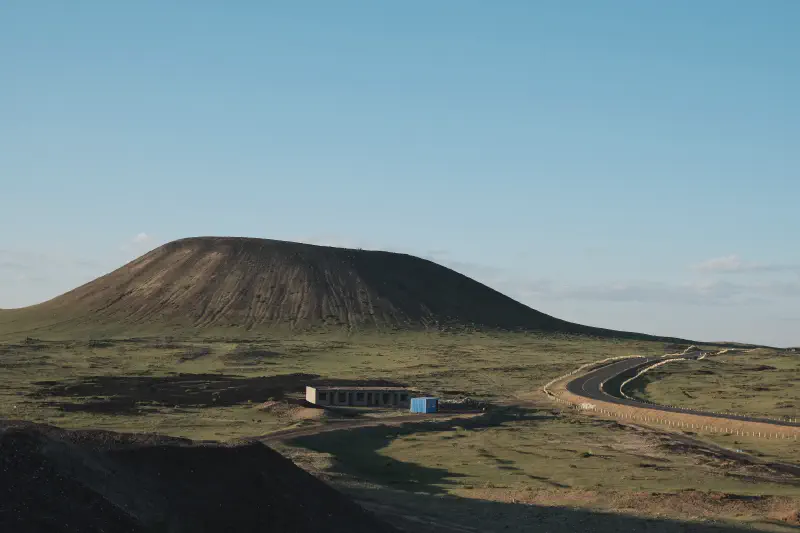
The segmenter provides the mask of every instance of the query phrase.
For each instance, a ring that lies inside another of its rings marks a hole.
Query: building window
[[[318,401],[327,401],[327,392],[319,392],[318,395]]]
[[[400,402],[406,402],[408,399],[408,394],[400,394]]]
[[[338,400],[340,403],[348,401],[347,400],[347,393],[345,392],[339,392],[338,395]]]
[[[364,399],[365,393],[363,392],[357,392],[356,395],[356,401],[363,401]]]
[[[384,393],[383,396],[383,403],[386,404],[390,403],[390,394],[388,393]]]

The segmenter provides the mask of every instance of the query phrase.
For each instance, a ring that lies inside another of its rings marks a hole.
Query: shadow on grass
[[[508,422],[528,420],[550,420],[556,416],[521,408],[509,407],[494,409],[474,418],[438,421],[406,423],[398,426],[374,426],[347,430],[329,431],[309,436],[298,437],[289,441],[289,445],[332,455],[334,462],[332,468],[334,472],[348,474],[358,478],[406,490],[421,491],[432,494],[443,494],[445,485],[452,484],[453,479],[466,477],[442,468],[434,468],[397,460],[378,453],[397,438],[426,433],[453,431],[458,428],[473,430],[500,426]],[[495,458],[489,451],[484,451],[485,457],[493,459],[504,469],[512,469],[511,462]]]
[[[579,532],[608,533],[628,532],[659,533],[745,533],[753,530],[744,526],[688,522],[672,519],[638,517],[632,515],[555,506],[493,501],[447,495],[434,496],[379,487],[348,487],[341,490],[386,521],[408,532],[423,533],[465,532],[470,531],[515,533],[532,532],[569,533]],[[785,528],[792,527],[785,524],[780,524]]]
[[[281,375],[256,377],[216,374],[181,374],[166,376],[94,376],[71,380],[36,382],[37,389],[29,396],[37,398],[72,398],[74,401],[51,401],[47,404],[68,412],[81,412],[123,415],[158,409],[162,407],[187,408],[226,407],[250,402],[259,403],[271,400],[281,400],[289,394],[303,392],[307,384],[326,384],[346,386],[401,386],[396,383],[383,380],[339,380],[325,379],[315,374],[294,373]]]
[[[496,532],[548,531],[553,533],[581,531],[603,533],[626,531],[654,533],[716,533],[753,531],[743,527],[641,517],[626,514],[512,502],[499,502],[456,496],[447,493],[448,486],[462,485],[467,476],[442,468],[430,467],[394,459],[380,454],[380,450],[389,445],[393,439],[422,433],[445,432],[462,428],[474,431],[520,421],[543,421],[556,418],[551,414],[518,408],[498,408],[471,419],[407,423],[400,426],[369,427],[327,432],[295,438],[286,444],[333,455],[332,473],[342,474],[374,484],[369,487],[345,483],[339,488],[386,521],[413,533],[434,533],[475,531]],[[478,452],[484,459],[492,460],[502,469],[516,468],[509,461],[498,458],[488,450],[482,449]],[[567,485],[545,477],[529,476],[532,480],[547,483],[556,488],[569,489]]]

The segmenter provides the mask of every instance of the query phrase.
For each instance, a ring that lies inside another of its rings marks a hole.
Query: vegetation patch
[[[800,371],[800,354],[781,350],[758,349],[713,355],[701,360],[693,360],[671,363],[648,372],[631,385],[630,391],[635,397],[655,403],[711,411],[800,421]]]

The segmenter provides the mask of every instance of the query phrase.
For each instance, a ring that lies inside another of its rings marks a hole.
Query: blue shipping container
[[[410,411],[414,413],[434,413],[438,411],[438,398],[432,397],[421,397],[417,398],[411,398]]]

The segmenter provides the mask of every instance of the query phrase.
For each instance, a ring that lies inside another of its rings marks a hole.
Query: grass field
[[[548,410],[507,409],[470,420],[404,424],[400,427],[372,428],[324,433],[290,441],[281,450],[298,464],[330,480],[359,498],[367,487],[382,486],[391,490],[381,492],[371,491],[369,498],[381,505],[393,507],[400,493],[426,494],[438,501],[469,499],[538,506],[610,511],[643,517],[670,516],[674,518],[742,523],[768,530],[784,530],[781,520],[800,504],[800,487],[795,476],[776,474],[766,467],[734,462],[701,445],[689,445],[666,434],[577,415],[554,415]],[[480,526],[471,513],[466,520],[461,507],[450,509],[445,505],[431,510],[441,520],[488,531],[528,531],[529,524],[519,523],[514,515],[492,515]],[[614,531],[595,523],[596,531]]]
[[[773,481],[773,476],[766,471],[734,464],[712,454],[702,457],[666,435],[653,433],[631,426],[586,417],[553,415],[549,410],[508,410],[476,419],[406,424],[398,428],[381,427],[323,433],[294,440],[291,445],[332,456],[332,469],[404,489],[422,490],[429,493],[457,493],[478,488],[542,491],[555,488],[593,490],[674,491],[697,489],[752,495],[800,495],[798,487]],[[754,486],[753,479],[761,482]]]
[[[795,419],[800,418],[800,376],[800,354],[766,349],[759,349],[754,351],[729,353],[694,361],[684,361],[667,364],[645,374],[633,391],[635,396],[658,403],[721,412],[727,412],[765,417]]]
[[[69,428],[92,427],[124,431],[150,431],[199,439],[226,439],[263,434],[273,430],[313,422],[310,412],[262,411],[261,403],[301,395],[305,384],[315,376],[352,380],[386,379],[417,388],[426,393],[447,396],[467,396],[491,400],[505,400],[529,394],[550,379],[588,361],[634,352],[656,353],[660,344],[628,341],[621,342],[565,337],[508,334],[458,335],[399,333],[373,336],[315,335],[238,340],[214,338],[190,341],[164,339],[75,342],[35,341],[0,344],[0,416],[52,423]]]
[[[734,463],[701,446],[688,446],[667,435],[591,418],[549,405],[538,392],[544,383],[587,362],[626,354],[664,354],[662,343],[592,339],[559,335],[400,333],[375,335],[310,334],[253,338],[210,337],[199,339],[158,338],[81,341],[45,341],[21,339],[0,344],[0,417],[21,418],[71,428],[97,428],[133,432],[153,432],[196,439],[228,440],[267,434],[276,430],[324,424],[338,414],[294,405],[286,400],[301,397],[305,383],[320,378],[357,381],[388,380],[443,397],[467,396],[503,405],[469,420],[416,423],[323,433],[286,442],[278,447],[304,467],[333,482],[387,515],[423,514],[462,529],[429,529],[433,531],[525,531],[533,509],[551,509],[533,518],[544,524],[561,516],[555,530],[572,531],[599,510],[613,512],[601,532],[644,527],[645,522],[619,521],[621,516],[699,520],[729,520],[783,532],[782,518],[800,507],[800,490],[797,480],[756,465]],[[787,450],[766,450],[764,456],[786,456]],[[684,525],[678,522],[659,531],[683,531]],[[391,416],[402,412],[385,410],[370,416]],[[757,442],[740,444],[759,454]]]

